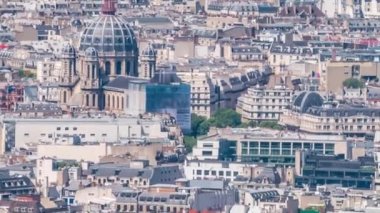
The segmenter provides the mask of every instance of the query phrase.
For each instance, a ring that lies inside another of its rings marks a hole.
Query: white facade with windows
[[[240,176],[244,175],[244,168],[251,167],[256,167],[256,165],[250,164],[250,165],[243,163],[234,162],[214,161],[206,160],[202,161],[198,160],[188,160],[185,162],[184,169],[185,177],[190,180],[197,179],[224,179],[229,181],[233,181],[236,177],[240,175]]]
[[[262,87],[253,87],[249,88],[247,93],[243,95],[238,98],[237,110],[242,116],[243,121],[253,121],[274,120],[278,120],[283,111],[291,102],[293,91],[284,87],[280,86],[273,89],[266,89]]]
[[[192,152],[192,157],[193,157],[199,160],[217,160],[219,156],[219,149],[220,145],[219,141],[199,140],[197,140],[197,144],[195,148],[194,146]]]
[[[79,139],[80,137],[80,142],[85,142],[89,143],[96,142],[117,143],[131,139],[132,140],[142,140],[159,139],[168,140],[169,131],[162,131],[161,119],[141,119],[133,117],[129,117],[113,118],[105,116],[99,116],[101,117],[87,118],[55,118],[33,119],[16,119],[10,118],[4,119],[0,122],[11,124],[15,127],[9,130],[4,127],[7,125],[2,125],[3,129],[2,130],[6,135],[8,131],[14,131],[12,135],[14,135],[12,139],[7,138],[0,141],[1,146],[5,147],[7,143],[14,143],[14,147],[18,149],[24,147],[28,144],[36,144],[43,143],[48,144],[61,143],[66,144]]]

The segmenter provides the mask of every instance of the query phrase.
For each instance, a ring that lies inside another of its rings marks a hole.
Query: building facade
[[[257,121],[274,120],[278,120],[284,109],[290,104],[293,92],[289,89],[280,86],[272,89],[266,89],[262,87],[252,87],[248,89],[247,93],[238,98],[237,110],[242,116],[242,121]]]

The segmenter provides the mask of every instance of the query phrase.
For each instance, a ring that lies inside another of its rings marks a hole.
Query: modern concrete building
[[[373,157],[365,156],[367,157],[361,157],[357,160],[348,161],[340,156],[324,156],[302,151],[298,151],[296,159],[296,170],[295,187],[302,187],[306,184],[312,188],[318,185],[333,184],[337,184],[343,187],[352,187],[358,189],[373,189],[373,177],[376,169]]]
[[[160,117],[151,116],[139,118],[130,116],[116,118],[98,114],[91,118],[84,114],[83,117],[49,118],[37,118],[33,119],[13,118],[3,118],[1,122],[2,126],[1,135],[1,146],[3,151],[8,150],[12,147],[19,149],[32,144],[36,145],[41,143],[50,144],[95,143],[123,143],[129,140],[148,141],[152,139],[159,139],[168,142],[169,130],[165,129],[165,125]]]
[[[240,128],[230,129],[227,128],[209,132],[208,136],[198,138],[198,141],[208,141],[202,144],[209,144],[226,143],[230,145],[226,146],[218,145],[224,149],[219,148],[212,150],[207,146],[201,147],[197,146],[197,154],[203,154],[199,157],[205,159],[209,157],[214,160],[217,155],[219,160],[226,159],[235,160],[239,162],[254,163],[270,163],[276,165],[285,165],[294,166],[295,162],[295,151],[299,149],[306,149],[315,150],[317,153],[327,155],[343,155],[347,158],[351,158],[351,146],[349,141],[347,141],[343,135],[321,135],[284,131],[278,131],[263,129],[238,129]],[[195,158],[198,156],[193,156],[191,157]]]

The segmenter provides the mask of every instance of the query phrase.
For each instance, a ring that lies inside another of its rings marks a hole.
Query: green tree
[[[358,88],[362,88],[364,87],[364,83],[360,80],[355,78],[348,78],[350,79],[346,79],[343,83],[343,87],[344,86],[348,88],[352,88],[356,89]]]
[[[206,121],[202,122],[199,127],[198,131],[198,135],[206,135],[208,132],[210,127],[210,123],[207,119]]]
[[[218,109],[214,114],[209,120],[210,124],[210,126],[214,126],[219,128],[232,127],[238,127],[241,123],[241,115],[235,111],[231,109]]]
[[[192,152],[193,147],[197,144],[197,142],[196,138],[195,138],[191,136],[184,136],[184,144],[187,152]]]
[[[259,127],[273,129],[277,130],[281,130],[284,128],[275,121],[262,121],[259,126]]]
[[[18,75],[21,77],[25,77],[25,71],[21,69],[18,71]]]
[[[191,135],[194,137],[198,137],[196,136],[204,134],[204,132],[201,128],[202,124],[207,121],[207,118],[203,116],[199,116],[193,113],[191,116]]]

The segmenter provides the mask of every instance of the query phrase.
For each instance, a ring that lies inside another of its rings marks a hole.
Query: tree
[[[24,70],[21,69],[18,71],[18,75],[21,77],[25,77],[25,73]]]
[[[209,120],[210,124],[210,126],[214,126],[219,128],[232,127],[236,127],[240,125],[241,123],[241,115],[235,111],[231,109],[218,109],[214,114]]]
[[[259,126],[259,127],[273,129],[277,130],[281,130],[284,128],[275,121],[262,121]]]
[[[190,136],[184,136],[184,144],[187,152],[192,152],[193,147],[197,144],[197,140],[194,137]]]
[[[348,88],[352,88],[356,89],[365,87],[364,86],[364,84],[361,80],[354,78],[348,78],[350,79],[346,79],[343,83],[343,87],[344,86]]]
[[[203,129],[201,129],[202,123],[206,122],[207,120],[207,118],[203,116],[199,116],[193,113],[192,115],[191,113],[191,134],[193,137],[197,137],[199,135],[205,134],[204,133]]]

